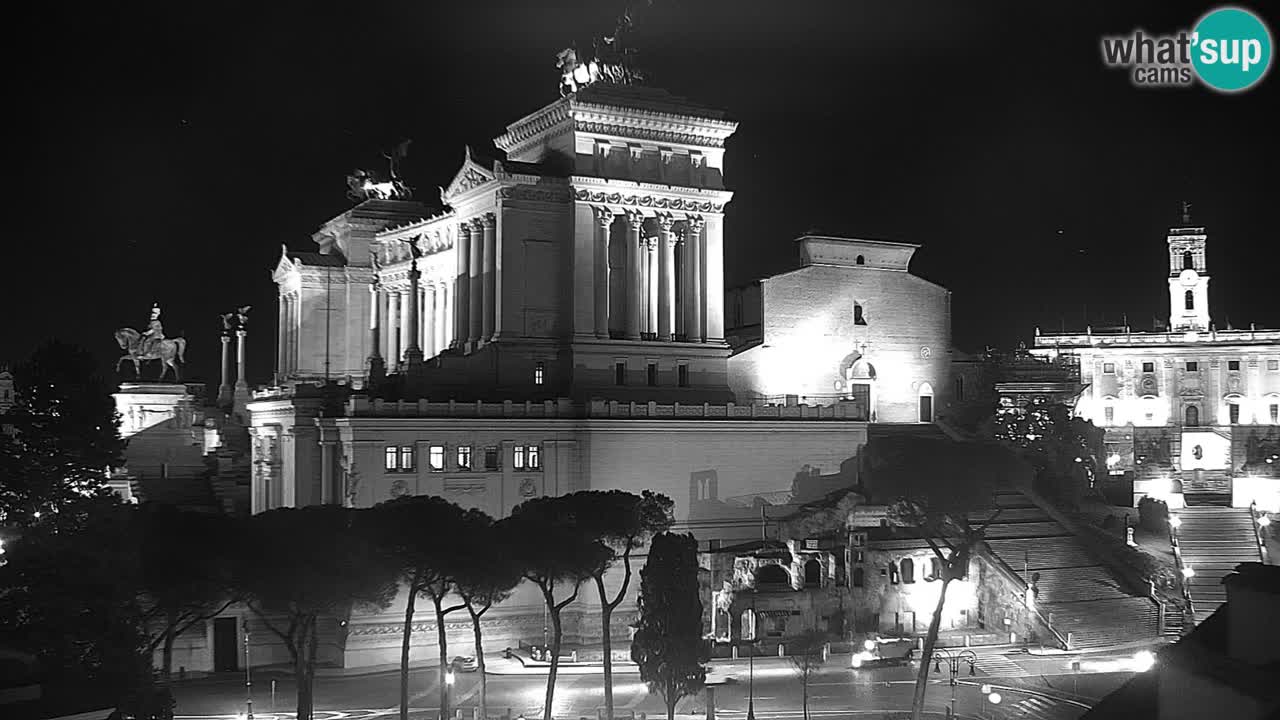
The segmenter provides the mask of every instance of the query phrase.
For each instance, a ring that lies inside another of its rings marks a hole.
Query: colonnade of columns
[[[298,369],[298,346],[301,320],[300,315],[300,300],[297,292],[289,292],[279,296],[279,314],[277,360],[276,367],[282,376]]]
[[[653,219],[659,232],[656,237],[644,237],[646,217],[637,211],[619,215],[606,208],[595,207],[596,231],[594,283],[594,330],[597,337],[609,338],[611,327],[621,327],[624,339],[639,340],[705,342],[708,291],[707,250],[703,230],[706,222],[700,217],[691,216],[681,220],[669,215],[660,215]],[[620,217],[624,222],[626,260],[619,279],[616,268],[609,267],[609,253],[614,225]],[[625,283],[622,307],[614,307],[610,285],[617,282]]]
[[[416,348],[426,358],[434,357],[448,347],[454,336],[453,315],[453,294],[449,283],[443,280],[418,282],[411,281],[408,286],[393,288],[379,287],[376,283],[371,286],[370,340],[371,356],[387,359],[390,368],[405,360],[410,348]]]

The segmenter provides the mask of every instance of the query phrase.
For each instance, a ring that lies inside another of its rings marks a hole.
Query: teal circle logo
[[[1235,92],[1247,89],[1261,80],[1269,68],[1272,52],[1271,36],[1265,24],[1251,12],[1238,8],[1228,7],[1215,10],[1205,15],[1194,28],[1192,58],[1192,63],[1201,80],[1211,88],[1224,92]]]

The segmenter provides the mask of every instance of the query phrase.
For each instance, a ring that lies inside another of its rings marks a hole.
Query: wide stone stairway
[[[1070,639],[1072,648],[1099,647],[1154,637],[1158,634],[1159,616],[1158,605],[1151,599],[1129,593],[1108,569],[1090,553],[1077,538],[1025,495],[1016,491],[1003,491],[996,496],[1001,513],[987,529],[988,546],[1008,567],[1038,588],[1036,603],[1040,612],[1060,635]]]
[[[1262,562],[1261,552],[1257,543],[1251,509],[1212,506],[1184,507],[1174,513],[1182,523],[1175,530],[1182,568],[1191,568],[1193,576],[1183,581],[1191,597],[1196,624],[1200,623],[1220,607],[1226,600],[1226,593],[1221,581],[1239,565],[1246,562]]]

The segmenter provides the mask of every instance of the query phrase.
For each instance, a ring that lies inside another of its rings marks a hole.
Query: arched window
[[[1185,251],[1183,254],[1183,269],[1194,269],[1194,257],[1192,251]]]
[[[863,567],[857,567],[853,569],[852,577],[853,587],[864,587],[865,583],[865,573]]]
[[[1187,290],[1184,295],[1185,310],[1194,310],[1194,296],[1192,290]]]
[[[821,585],[821,563],[815,558],[806,562],[804,566],[804,583],[806,587],[815,587]]]
[[[865,264],[865,259],[863,255],[858,255],[855,260],[855,264],[860,266]]]
[[[863,306],[855,302],[854,307],[854,321],[855,325],[866,325],[867,323],[864,314]]]
[[[1185,421],[1184,425],[1188,427],[1197,427],[1199,424],[1199,412],[1198,407],[1191,405],[1186,407],[1185,412]]]
[[[909,558],[904,558],[900,564],[902,580],[903,583],[915,583],[915,573],[913,560]]]
[[[756,572],[756,582],[759,584],[777,584],[790,585],[790,577],[786,570],[778,565],[774,564],[761,566]]]

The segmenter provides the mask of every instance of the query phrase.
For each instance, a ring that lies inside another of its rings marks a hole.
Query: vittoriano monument
[[[116,370],[119,372],[121,364],[126,361],[132,361],[135,367],[135,376],[141,380],[141,365],[142,361],[160,360],[161,370],[157,381],[163,381],[169,369],[173,370],[175,383],[181,380],[177,363],[185,363],[184,355],[186,343],[185,338],[166,339],[160,318],[161,312],[159,305],[155,304],[152,309],[150,319],[145,331],[141,332],[132,328],[120,328],[115,333],[115,340],[126,353],[117,362]]]

